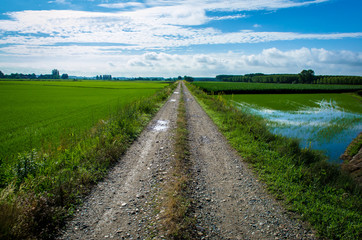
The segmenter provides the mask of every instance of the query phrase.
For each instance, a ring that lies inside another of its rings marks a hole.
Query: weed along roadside
[[[239,111],[220,96],[217,98],[210,96],[192,84],[187,84],[189,88],[207,113],[213,120],[232,146],[253,169],[266,185],[268,189],[277,199],[282,200],[283,204],[290,212],[294,212],[303,220],[307,221],[316,230],[319,237],[330,239],[362,239],[362,205],[361,201],[362,197],[361,190],[348,175],[342,172],[338,166],[327,163],[324,156],[317,152],[307,149],[301,149],[297,141],[278,136],[269,132],[264,122],[260,119]]]
[[[63,224],[66,217],[73,214],[75,208],[81,201],[82,197],[89,193],[92,185],[101,180],[125,152],[134,140],[138,137],[142,130],[157,112],[176,87],[175,83],[162,89],[152,96],[135,101],[123,107],[109,119],[94,126],[85,137],[69,145],[60,151],[48,153],[34,150],[26,154],[19,155],[19,162],[16,169],[18,176],[4,188],[0,190],[0,239],[52,239],[57,231]]]

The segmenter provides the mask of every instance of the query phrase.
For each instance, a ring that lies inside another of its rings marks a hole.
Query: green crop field
[[[93,81],[0,81],[0,158],[5,159],[19,152],[31,150],[33,148],[47,148],[58,147],[62,140],[75,133],[79,134],[99,121],[108,117],[118,109],[126,104],[140,98],[149,96],[165,86],[165,83],[155,82],[117,82]]]
[[[66,216],[70,215],[81,198],[89,191],[92,185],[101,179],[107,174],[107,170],[121,157],[173,91],[176,85],[162,82],[122,82],[100,81],[0,81],[0,213],[0,239],[54,239],[53,235],[62,224]]]
[[[357,91],[362,89],[362,85],[329,85],[307,84],[281,84],[265,83],[261,83],[225,82],[194,82],[193,84],[199,87],[208,92],[229,94],[236,93],[234,94],[241,93],[292,93],[310,93],[333,92],[350,92]]]
[[[250,104],[259,107],[269,109],[287,111],[297,111],[307,107],[315,108],[320,106],[317,103],[323,100],[332,101],[340,107],[349,112],[362,113],[362,98],[356,94],[346,93],[320,93],[318,94],[245,94],[225,95],[224,98],[235,102],[242,102]]]
[[[336,163],[341,163],[340,155],[343,154],[348,145],[358,134],[362,129],[361,121],[362,119],[362,97],[353,93],[322,93],[318,94],[248,94],[224,95],[224,98],[228,99],[241,110],[264,118],[268,123],[270,130],[274,133],[285,136],[299,139],[301,146],[324,151],[330,161]]]

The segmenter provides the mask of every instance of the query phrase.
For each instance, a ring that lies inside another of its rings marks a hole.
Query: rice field
[[[329,158],[331,162],[340,163],[339,157],[345,150],[348,145],[362,130],[362,104],[361,97],[355,94],[345,94],[261,94],[225,95],[224,97],[232,102],[242,110],[264,118],[267,122],[272,132],[294,138],[299,139],[302,147],[320,150],[325,152]]]
[[[328,93],[339,92],[353,92],[358,90],[362,90],[362,85],[329,85],[307,84],[285,84],[263,83],[255,83],[233,82],[194,82],[193,84],[199,87],[205,91],[211,93],[237,94],[252,93],[271,93],[275,94],[280,93],[320,93],[324,92]]]
[[[123,106],[138,99],[152,95],[158,90],[164,87],[167,84],[158,82],[121,82],[99,81],[0,81],[0,159],[6,159],[21,152],[28,152],[34,148],[40,148],[50,150],[61,147],[62,142],[67,141],[73,137],[80,136],[85,130],[89,129],[98,122],[107,118]]]

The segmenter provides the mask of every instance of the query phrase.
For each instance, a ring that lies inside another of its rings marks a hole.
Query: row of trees
[[[257,73],[241,75],[219,75],[215,78],[220,81],[233,82],[244,82],[267,83],[291,83],[314,84],[339,84],[358,85],[362,85],[362,77],[356,76],[316,76],[313,70],[309,69],[310,70],[304,70],[298,74],[271,74],[267,75],[262,73]]]
[[[112,80],[112,75],[97,75],[96,78],[98,80]]]
[[[233,75],[235,76],[227,75],[220,75],[216,77],[218,81],[235,82],[246,82],[265,83],[297,83],[299,79],[298,75],[294,74],[295,75],[289,74],[285,74],[265,75],[261,75],[247,74],[245,75]]]
[[[34,73],[30,74],[14,73],[8,74],[10,75],[4,74],[1,70],[0,73],[0,78],[5,79],[67,79],[69,78],[68,74],[63,74],[60,76],[59,72],[57,69],[53,69],[52,72],[52,74],[42,74],[38,76]]]
[[[320,76],[312,83],[319,84],[338,84],[355,85],[362,85],[362,77],[356,76]]]

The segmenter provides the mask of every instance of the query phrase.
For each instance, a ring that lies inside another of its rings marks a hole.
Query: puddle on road
[[[179,94],[179,92],[174,92],[174,94]]]
[[[171,99],[170,102],[176,102],[176,99]]]
[[[169,127],[169,121],[167,120],[158,120],[155,125],[152,129],[152,130],[157,131],[166,131]]]
[[[214,142],[207,136],[200,136],[199,140],[200,142],[200,143],[204,144],[208,144],[212,142]]]

